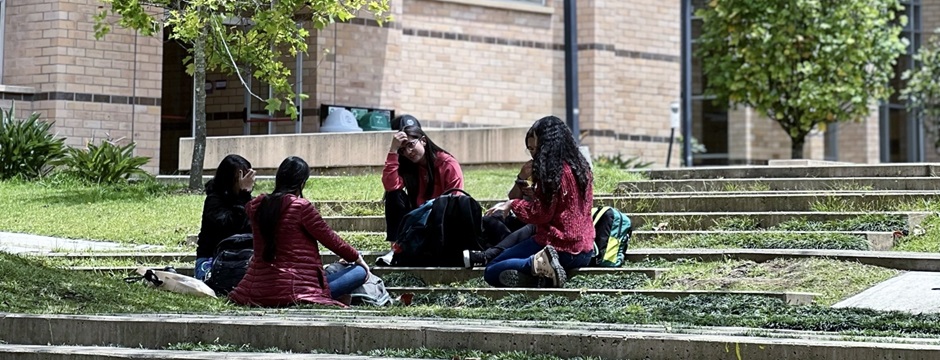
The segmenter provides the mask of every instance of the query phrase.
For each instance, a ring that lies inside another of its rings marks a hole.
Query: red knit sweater
[[[419,166],[419,185],[417,197],[417,205],[419,206],[428,200],[438,197],[446,190],[455,189],[463,189],[463,175],[459,164],[453,156],[444,152],[438,152],[436,155],[435,167],[436,171],[431,199],[425,196],[425,190],[427,186],[427,174],[428,168],[425,166]],[[383,172],[382,179],[385,191],[402,190],[405,186],[404,180],[398,175],[399,161],[399,155],[394,153],[388,153]]]
[[[534,199],[530,200],[517,199],[512,201],[511,209],[519,219],[526,223],[536,225],[534,240],[541,245],[551,245],[558,251],[574,254],[592,251],[595,232],[591,216],[591,209],[593,205],[593,196],[592,179],[588,182],[584,197],[581,197],[576,180],[568,164],[563,165],[560,188],[555,193],[550,203],[541,202],[541,190],[536,187]]]

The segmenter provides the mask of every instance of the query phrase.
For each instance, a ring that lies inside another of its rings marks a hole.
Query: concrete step
[[[261,353],[257,352],[219,352],[197,351],[158,350],[135,348],[126,348],[107,346],[64,346],[0,344],[0,359],[9,360],[82,360],[136,359],[193,360],[286,360],[319,359],[326,360],[330,359],[343,360],[418,360],[416,359],[376,357],[360,355],[322,354]]]
[[[894,237],[892,232],[855,232],[833,231],[777,231],[767,230],[745,231],[714,231],[710,230],[700,231],[690,230],[692,231],[634,231],[631,243],[631,248],[635,247],[633,244],[640,241],[649,241],[666,238],[667,239],[678,239],[695,236],[735,235],[771,237],[783,235],[824,235],[837,234],[863,237],[868,242],[870,250],[883,251],[890,251],[894,245]]]
[[[290,316],[275,312],[251,311],[250,316],[164,315],[143,314],[118,316],[0,314],[0,338],[9,343],[31,345],[61,344],[91,346],[118,346],[138,348],[159,348],[172,343],[193,342],[232,344],[249,344],[257,348],[276,348],[297,353],[328,351],[346,354],[388,348],[472,349],[488,352],[514,350],[537,354],[550,354],[565,358],[590,356],[609,359],[687,359],[691,358],[714,359],[734,358],[795,360],[800,359],[860,360],[869,359],[940,359],[940,346],[922,343],[927,339],[913,339],[908,343],[886,343],[882,337],[873,342],[841,341],[845,335],[831,334],[826,339],[815,333],[766,329],[693,328],[688,335],[686,326],[642,326],[582,323],[577,328],[566,322],[529,322],[528,326],[502,320],[443,319],[414,319],[368,316],[350,310],[329,310],[337,316]],[[765,339],[752,334],[769,334]]]
[[[738,218],[746,217],[755,220],[761,228],[769,228],[786,221],[797,219],[803,219],[807,221],[835,221],[856,218],[863,215],[879,214],[894,215],[906,217],[909,228],[919,224],[930,212],[902,212],[896,211],[874,212],[831,212],[797,211],[749,212],[742,211],[728,212],[715,211],[699,212],[628,212],[635,228],[640,228],[649,223],[655,225],[665,222],[669,224],[668,229],[677,230],[685,230],[708,229],[714,226],[717,220],[733,217]],[[324,218],[334,231],[364,232],[385,232],[385,220],[383,216],[330,216]]]
[[[628,213],[663,212],[750,212],[773,211],[810,211],[819,206],[837,207],[847,211],[855,209],[886,210],[894,209],[901,203],[928,200],[940,200],[940,191],[899,191],[803,192],[795,192],[737,192],[733,193],[719,192],[698,193],[692,192],[668,193],[627,193],[617,196],[594,196],[594,206],[612,206]],[[327,216],[356,216],[384,214],[384,205],[378,201],[320,201],[315,203],[319,210]],[[488,208],[502,200],[480,200],[481,206]]]
[[[551,295],[561,296],[570,299],[576,299],[583,295],[592,294],[617,295],[629,295],[629,294],[668,298],[677,298],[695,295],[741,295],[767,297],[783,300],[789,305],[803,305],[812,304],[817,294],[797,292],[733,291],[685,290],[646,290],[624,289],[575,289],[553,288],[475,288],[453,287],[387,287],[388,291],[393,294],[475,294],[495,299],[501,298],[515,294],[521,294],[531,298],[536,298]]]
[[[419,278],[429,285],[447,284],[482,278],[484,267],[470,269],[447,267],[438,268],[422,267],[387,267],[371,266],[370,270],[375,274],[381,277],[393,273],[403,274]],[[599,275],[613,275],[638,273],[654,280],[669,269],[663,268],[581,268],[568,273],[569,277],[584,275],[588,276]],[[74,271],[85,271],[118,274],[122,276],[134,273],[140,266],[129,266],[127,267],[69,267],[68,269]],[[189,276],[194,276],[194,267],[188,266],[174,268],[178,273]],[[161,269],[160,265],[151,267],[155,269]]]
[[[929,271],[936,272],[940,271],[940,254],[926,253],[874,251],[840,250],[770,249],[637,249],[626,251],[625,260],[631,262],[640,262],[648,260],[659,260],[674,261],[682,259],[691,259],[703,261],[722,261],[727,259],[746,260],[758,262],[764,262],[779,258],[784,259],[825,258],[842,261],[857,262],[863,264],[909,271]]]
[[[659,169],[641,170],[635,171],[647,174],[649,179],[657,180],[664,179],[709,179],[752,178],[832,178],[859,177],[930,177],[939,174],[940,165],[922,163],[918,164],[881,164],[869,165],[865,164],[813,166],[753,166],[701,167],[670,169]]]
[[[707,179],[656,180],[623,182],[618,185],[617,191],[618,195],[641,192],[713,192],[718,191],[727,192],[750,191],[877,191],[935,191],[937,187],[937,177],[841,177],[839,178],[752,178],[734,179],[729,178]]]

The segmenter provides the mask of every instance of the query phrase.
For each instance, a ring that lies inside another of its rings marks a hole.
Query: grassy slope
[[[52,179],[37,183],[6,181],[0,183],[0,231],[15,232],[70,238],[114,241],[132,244],[150,244],[176,246],[184,244],[186,235],[197,233],[204,196],[187,194],[160,186],[129,186],[121,188],[88,187],[66,179]],[[311,200],[381,200],[383,192],[378,174],[336,178],[311,178],[304,195]],[[516,170],[470,170],[465,173],[467,191],[478,199],[496,199],[504,197],[516,174]],[[598,169],[596,193],[610,193],[619,181],[638,178],[635,174],[613,169]],[[260,182],[256,194],[271,191],[271,182]]]

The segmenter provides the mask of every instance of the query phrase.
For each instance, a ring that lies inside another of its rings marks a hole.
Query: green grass
[[[920,224],[924,231],[924,234],[917,235],[911,234],[902,237],[896,240],[894,250],[899,251],[921,252],[936,253],[940,253],[940,216],[934,215],[930,215]]]
[[[90,186],[63,176],[55,176],[36,182],[0,181],[0,231],[15,232],[78,239],[113,241],[128,244],[148,244],[190,249],[185,244],[186,235],[198,233],[204,195],[182,192],[179,185],[169,186],[146,182],[119,186]],[[383,193],[379,174],[340,177],[313,177],[308,183],[304,195],[311,200],[361,200],[380,201]],[[477,199],[500,199],[505,197],[517,173],[517,169],[485,169],[465,171],[465,189]],[[643,178],[638,174],[617,169],[599,168],[595,176],[595,193],[610,193],[620,181]],[[344,213],[355,215],[381,215],[372,207],[344,209]],[[272,191],[273,182],[263,181],[258,184],[255,194]]]
[[[236,309],[233,305],[222,299],[210,298],[200,298],[151,289],[141,283],[126,284],[118,277],[81,272],[75,272],[44,266],[42,262],[0,252],[0,311],[5,312],[34,313],[68,313],[91,314],[142,313],[176,313],[217,312]]]
[[[630,248],[739,248],[762,249],[829,249],[852,250],[869,250],[869,245],[864,237],[845,234],[810,234],[768,233],[756,232],[754,233],[722,234],[704,234],[680,237],[663,235],[657,236],[641,237],[631,241]]]
[[[377,349],[364,352],[357,352],[350,355],[364,355],[378,357],[401,358],[436,359],[449,360],[473,359],[486,360],[560,360],[564,359],[575,360],[591,360],[600,358],[590,357],[562,358],[555,356],[548,355],[530,354],[526,352],[516,351],[490,353],[474,350],[431,349],[422,347],[411,349]],[[177,343],[168,345],[163,349],[170,350],[216,352],[245,352],[268,353],[293,353],[290,351],[282,350],[275,347],[263,348],[257,348],[248,344],[234,345],[236,344],[206,343],[200,342],[196,343]],[[338,352],[324,350],[315,350],[304,353],[319,354],[342,354]]]
[[[673,265],[670,269],[647,285],[647,289],[704,290],[786,291],[818,293],[817,303],[827,306],[856,294],[878,283],[898,274],[899,270],[889,269],[849,262],[820,259],[776,259],[762,263],[740,260],[732,260],[713,262],[687,262]]]

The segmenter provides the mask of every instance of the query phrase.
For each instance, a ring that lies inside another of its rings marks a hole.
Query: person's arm
[[[519,199],[511,200],[510,208],[517,218],[525,223],[537,225],[549,223],[554,216],[556,205],[555,199],[547,203],[543,202],[538,195],[532,200]]]
[[[403,180],[398,173],[399,165],[398,154],[389,152],[387,156],[382,176],[382,181],[385,191],[401,190],[405,185]]]
[[[522,167],[514,182],[514,184],[507,196],[510,199],[520,199],[524,198],[523,187],[520,183],[526,181],[530,176],[531,178],[533,160],[528,160]]]
[[[301,212],[301,219],[304,229],[327,248],[348,262],[355,262],[360,258],[360,254],[350,245],[344,241],[332,230],[312,204],[308,201],[304,201]]]
[[[453,157],[449,157],[446,161],[442,162],[439,172],[444,191],[452,189],[463,189],[463,175],[459,163]]]
[[[250,227],[247,215],[245,211],[245,205],[251,198],[250,192],[247,195],[240,193],[235,204],[229,203],[219,196],[214,194],[207,196],[204,207],[203,218],[204,225],[212,224],[208,228],[221,230],[224,229],[231,229],[234,234],[246,228],[250,231]]]

